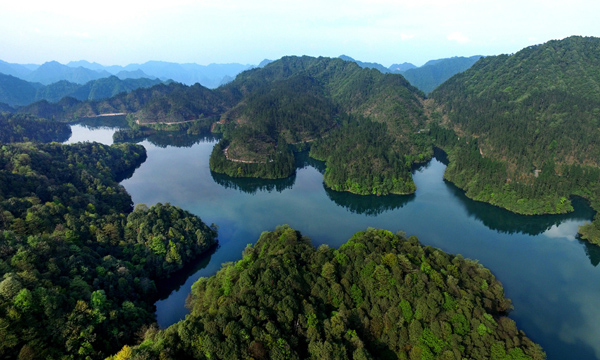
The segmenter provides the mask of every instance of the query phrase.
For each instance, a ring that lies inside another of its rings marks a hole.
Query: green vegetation
[[[223,113],[228,107],[224,99],[214,92],[197,84],[190,87],[177,83],[155,85],[151,88],[139,88],[129,93],[121,93],[109,99],[94,101],[80,101],[69,96],[56,103],[50,103],[44,100],[37,102],[19,109],[20,113],[32,114],[41,117],[64,121],[72,121],[85,117],[90,117],[102,114],[115,113],[123,113],[130,114],[142,124],[161,122],[181,122],[198,119],[202,116],[209,117]]]
[[[54,141],[61,142],[65,141],[71,136],[71,130],[69,126],[63,123],[51,122],[28,115],[13,115],[6,113],[0,113],[0,143],[21,142],[33,141],[40,142],[50,142]]]
[[[64,80],[59,81],[48,85],[44,85],[37,83],[31,83],[13,76],[0,74],[0,101],[12,106],[23,106],[31,104],[37,101],[44,100],[53,103],[60,101],[63,97],[71,97],[80,101],[91,100],[100,100],[109,98],[117,95],[121,93],[127,93],[139,88],[147,88],[162,83],[160,80],[154,80],[145,78],[137,79],[120,79],[115,76],[111,76],[90,81],[82,85]]]
[[[65,98],[55,104],[41,101],[19,109],[20,113],[28,113],[56,120],[73,121],[81,118],[110,113],[127,113],[132,129],[119,131],[113,139],[117,142],[131,141],[168,131],[185,131],[196,134],[207,129],[223,133],[223,144],[212,154],[211,170],[235,177],[283,178],[294,174],[294,154],[288,145],[293,145],[293,149],[305,148],[307,143],[320,140],[322,149],[337,151],[335,155],[325,154],[315,155],[324,160],[327,156],[330,168],[325,183],[335,189],[364,194],[411,193],[415,190],[408,169],[412,163],[429,159],[432,154],[431,144],[422,136],[414,136],[426,126],[427,118],[423,110],[423,93],[414,88],[400,75],[384,74],[372,69],[362,69],[356,64],[338,59],[304,57],[286,57],[265,66],[243,72],[233,81],[215,90],[210,90],[199,85],[187,86],[175,83],[158,85],[148,89],[140,89],[101,101],[79,101],[73,98]],[[354,162],[351,172],[337,165],[341,159],[341,149],[334,144],[326,145],[330,134],[332,140],[355,130],[352,126],[334,134],[350,115],[370,128],[370,138],[363,148],[368,148],[367,157]],[[372,141],[375,134],[389,133],[383,142]],[[370,174],[370,178],[357,184],[355,180],[365,174]],[[384,172],[376,176],[373,172],[379,170]]]
[[[326,161],[325,185],[339,191],[349,191],[359,194],[412,193],[415,188],[408,169],[413,162],[431,158],[432,151],[430,143],[415,135],[424,125],[425,119],[421,103],[422,94],[408,84],[401,76],[381,73],[375,70],[362,69],[355,64],[336,59],[301,57],[285,57],[262,68],[244,72],[221,90],[237,101],[238,105],[221,117],[223,122],[236,126],[225,131],[227,154],[230,164],[215,150],[213,157],[219,156],[224,160],[211,170],[234,176],[263,177],[265,172],[260,165],[245,169],[237,164],[244,162],[268,163],[279,153],[281,138],[290,144],[316,142],[310,156]],[[291,160],[280,164],[278,168],[286,168],[288,172],[277,172],[283,176],[290,176],[294,170]],[[350,146],[353,152],[346,152]],[[359,145],[351,144],[358,141]]]
[[[157,294],[154,282],[178,270],[215,243],[216,232],[195,216],[174,206],[158,204],[149,208],[139,204],[132,213],[132,199],[118,182],[132,172],[147,157],[144,148],[138,145],[126,144],[107,146],[95,143],[81,143],[73,145],[20,143],[1,145],[0,157],[0,357],[10,359],[40,358],[49,359],[101,359],[121,348],[124,344],[134,342],[139,330],[154,323],[154,303]]]
[[[214,147],[209,160],[210,167],[212,171],[224,174],[233,177],[254,177],[268,179],[279,179],[286,178],[293,174],[295,170],[295,160],[292,152],[282,136],[280,140],[270,153],[264,159],[242,160],[227,158],[226,151],[229,153],[229,140],[222,140]]]
[[[243,358],[266,359],[298,359],[305,358],[328,359],[463,359],[544,359],[544,352],[516,328],[514,322],[505,316],[512,304],[504,296],[502,286],[487,269],[475,262],[447,254],[438,249],[420,246],[416,237],[406,238],[388,231],[371,229],[358,233],[336,251],[324,245],[315,250],[309,240],[286,225],[272,232],[264,232],[254,246],[247,247],[241,260],[227,264],[214,276],[200,279],[193,287],[190,303],[191,313],[186,319],[162,331],[148,329],[140,346],[124,347],[114,358],[146,359],[165,358],[224,359]]]
[[[600,38],[571,37],[566,39],[524,49],[515,54],[483,58],[467,71],[450,79],[431,94],[436,106],[444,110],[448,117],[439,120],[443,127],[453,130],[456,135],[442,137],[460,139],[451,143],[438,142],[440,146],[449,152],[450,163],[445,177],[466,191],[467,196],[525,214],[562,213],[572,210],[569,198],[573,194],[589,199],[596,210],[600,209],[599,197],[600,157],[599,137],[600,117]],[[600,219],[596,217],[595,222],[581,229],[586,239],[600,244]]]
[[[416,187],[412,180],[410,169],[412,162],[407,160],[404,156],[408,151],[388,133],[387,128],[384,124],[372,122],[364,119],[359,121],[351,121],[317,142],[311,147],[310,156],[326,162],[326,170],[324,176],[324,182],[326,186],[337,191],[347,191],[361,195],[409,194],[415,191]]]
[[[174,133],[192,135],[208,134],[210,131],[213,119],[200,117],[200,119],[174,123],[151,123],[143,125],[138,124],[130,117],[129,128],[119,129],[113,135],[113,141],[118,143],[121,142],[133,142],[157,135],[163,134]]]

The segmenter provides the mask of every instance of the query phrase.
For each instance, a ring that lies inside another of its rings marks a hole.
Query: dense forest
[[[415,188],[408,170],[413,162],[429,159],[432,154],[431,144],[414,135],[425,125],[426,119],[421,104],[422,94],[399,75],[383,74],[376,70],[362,69],[353,63],[335,59],[300,57],[285,57],[262,68],[244,72],[222,89],[240,103],[222,117],[222,122],[235,124],[235,129],[225,133],[227,156],[236,165],[221,160],[212,170],[234,176],[264,177],[265,170],[248,171],[238,164],[244,161],[255,163],[269,163],[280,150],[281,136],[288,144],[317,143],[310,156],[326,161],[325,185],[334,189],[362,194],[412,193]],[[352,154],[347,152],[348,146],[358,141],[362,144],[352,148]],[[288,177],[295,169],[290,167],[288,173],[277,172]],[[290,162],[280,164],[278,168],[285,168]],[[213,157],[225,158],[215,151]],[[350,165],[343,164],[352,157]],[[252,165],[258,169],[263,167]]]
[[[344,125],[332,132],[325,138],[319,140],[311,147],[310,156],[326,162],[326,170],[324,176],[324,182],[326,186],[337,191],[347,191],[361,195],[369,195],[406,194],[413,193],[416,189],[410,173],[410,167],[412,163],[405,154],[409,152],[390,135],[385,125],[364,119],[356,120],[351,118]],[[419,160],[429,159],[432,154],[420,155]]]
[[[46,99],[18,109],[18,113],[31,114],[48,119],[64,121],[75,121],[83,117],[88,117],[102,114],[119,113],[131,114],[140,124],[149,123],[164,122],[168,123],[188,121],[221,114],[231,106],[226,98],[198,84],[190,86],[183,85],[178,83],[158,84],[150,88],[140,88],[128,93],[122,93],[105,100],[91,101],[80,101],[72,97],[66,97],[55,103],[49,103]]]
[[[0,357],[8,359],[101,359],[115,352],[125,344],[135,342],[137,333],[154,322],[154,303],[157,293],[154,282],[179,269],[215,244],[216,232],[197,217],[174,206],[158,204],[149,208],[140,203],[133,212],[131,198],[118,182],[130,174],[147,157],[144,148],[138,145],[126,144],[107,146],[95,143],[80,143],[74,145],[19,143],[2,145],[0,163]]]
[[[443,138],[454,139],[451,143],[444,140],[437,144],[450,151],[450,163],[445,177],[466,191],[469,197],[491,203],[524,214],[559,213],[571,210],[570,195],[577,195],[588,198],[596,210],[600,209],[598,196],[600,173],[600,68],[597,63],[600,56],[600,38],[571,37],[566,39],[526,48],[513,55],[502,55],[483,58],[468,70],[451,78],[432,93],[433,108],[443,111],[437,120],[444,128],[452,130],[456,134]],[[600,243],[600,219],[596,218],[593,224],[581,229],[587,239]]]
[[[525,336],[506,315],[512,303],[504,297],[502,286],[487,269],[473,261],[447,254],[438,249],[421,246],[416,238],[375,229],[359,232],[337,250],[324,245],[316,249],[306,237],[285,225],[271,232],[264,232],[254,246],[247,247],[240,261],[225,264],[215,276],[200,279],[193,287],[190,302],[191,314],[184,320],[164,330],[148,329],[140,346],[132,347],[126,346],[112,359],[183,359],[231,359],[235,358],[274,359],[464,359],[545,359],[540,348]]]
[[[0,143],[21,142],[49,142],[53,141],[62,142],[67,140],[71,134],[71,128],[67,124],[56,122],[51,122],[29,115],[18,115],[0,112]]]
[[[133,141],[166,131],[185,130],[189,133],[198,133],[209,129],[223,133],[222,153],[215,151],[212,157],[211,170],[236,177],[284,178],[295,172],[293,150],[286,145],[297,145],[318,140],[327,142],[328,134],[344,123],[343,118],[353,116],[371,126],[371,122],[377,123],[375,133],[389,132],[388,140],[381,143],[371,140],[367,160],[355,162],[350,175],[335,164],[343,160],[338,155],[328,156],[332,178],[325,182],[332,188],[366,194],[408,193],[415,190],[406,168],[413,162],[431,158],[431,146],[415,135],[426,126],[427,118],[422,107],[423,93],[409,84],[401,75],[381,73],[372,69],[362,69],[356,64],[338,59],[303,57],[286,57],[265,66],[243,72],[233,81],[212,91],[199,85],[187,86],[176,83],[158,85],[148,89],[140,89],[101,101],[82,101],[72,98],[64,98],[56,103],[41,101],[19,109],[19,112],[62,121],[72,121],[85,117],[114,113],[127,113],[132,128],[115,133],[115,142]],[[341,186],[347,179],[356,180],[361,174],[370,173],[381,168],[388,169],[376,179],[372,179],[348,186]],[[370,167],[374,163],[378,163],[385,157],[383,166]],[[387,182],[382,186],[378,186],[378,181]]]

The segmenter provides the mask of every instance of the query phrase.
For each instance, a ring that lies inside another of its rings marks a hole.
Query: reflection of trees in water
[[[72,133],[69,127],[69,132],[61,133],[56,134],[54,138],[48,141],[44,141],[47,142],[56,142],[63,143],[69,140],[72,135]]]
[[[77,123],[78,124],[91,129],[100,128],[124,128],[129,127],[125,115],[118,115],[116,116],[90,117],[85,117],[80,119]]]
[[[553,215],[520,215],[487,203],[477,201],[467,198],[463,191],[448,181],[444,180],[452,195],[454,195],[466,209],[469,215],[482,221],[484,225],[493,230],[509,234],[520,233],[531,235],[538,235],[548,230],[554,226],[558,226],[562,223],[568,220],[591,220],[593,218],[594,212],[584,199],[577,197],[571,198],[575,211],[567,214]]]
[[[416,196],[414,194],[408,195],[388,195],[384,196],[366,195],[358,195],[347,192],[339,192],[325,187],[326,194],[330,199],[338,205],[347,209],[352,213],[361,214],[372,216],[376,216],[385,212],[401,208],[410,202],[414,200]]]
[[[119,183],[127,179],[131,178],[137,169],[145,162],[147,158],[147,154],[144,154],[144,156],[140,157],[135,167],[131,167],[124,171],[116,175],[115,180]]]
[[[161,148],[165,148],[169,146],[180,147],[191,147],[196,144],[203,142],[212,142],[216,140],[216,137],[209,133],[197,135],[191,135],[184,132],[158,132],[141,139],[136,139],[136,142],[140,142],[144,140],[147,140],[154,145]]]
[[[193,261],[176,272],[170,275],[168,279],[160,280],[156,282],[159,300],[167,299],[174,291],[178,291],[186,282],[190,276],[203,269],[209,264],[212,256],[220,246],[216,244],[198,257],[197,261]]]
[[[308,151],[299,152],[295,153],[295,162],[296,168],[305,168],[309,166],[313,167],[318,171],[323,174],[326,168],[325,162],[314,159],[308,156]]]
[[[593,244],[588,241],[581,239],[578,235],[577,237],[578,241],[583,244],[585,251],[585,252],[589,259],[591,263],[594,267],[597,267],[600,262],[600,246]]]
[[[280,192],[288,188],[292,188],[296,179],[296,175],[293,175],[287,178],[281,179],[269,179],[247,178],[236,178],[223,174],[216,173],[211,170],[211,176],[216,183],[226,188],[230,188],[251,194],[254,194],[260,191],[272,192],[273,190]]]

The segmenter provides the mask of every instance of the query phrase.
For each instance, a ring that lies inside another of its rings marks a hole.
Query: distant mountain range
[[[429,61],[419,68],[412,63],[394,64],[387,68],[379,63],[362,62],[342,54],[339,58],[346,61],[351,61],[356,63],[363,68],[371,68],[376,69],[383,73],[398,73],[402,75],[414,86],[428,94],[452,76],[468,69],[483,56],[478,55],[467,57],[456,57],[433,60]]]
[[[91,100],[99,100],[109,98],[121,93],[126,93],[139,88],[148,88],[163,82],[161,80],[144,78],[134,79],[130,78],[126,79],[119,79],[118,77],[110,75],[107,77],[89,81],[82,85],[65,80],[61,80],[48,85],[44,85],[38,82],[29,82],[10,75],[0,74],[0,102],[12,107],[25,106],[37,101],[44,100],[51,102],[57,102],[65,97],[72,97],[80,101]],[[4,106],[4,111],[10,110]]]
[[[13,76],[26,81],[39,83],[43,85],[48,85],[63,80],[82,85],[91,81],[109,77],[113,75],[122,80],[146,78],[150,79],[171,80],[188,85],[198,83],[209,88],[215,88],[234,79],[238,73],[256,66],[241,63],[200,65],[193,63],[180,64],[176,63],[159,61],[151,61],[141,64],[131,64],[124,66],[105,66],[98,63],[83,60],[70,62],[65,65],[52,60],[41,65],[21,64],[8,63],[0,60],[0,73]],[[265,59],[259,66],[263,66],[271,61]]]
[[[193,63],[182,64],[162,61],[149,61],[142,64],[117,65],[109,66],[83,60],[69,62],[65,65],[55,61],[50,61],[40,65],[10,63],[0,60],[0,74],[8,75],[35,84],[27,85],[3,77],[0,81],[0,102],[4,102],[12,106],[26,105],[34,101],[45,99],[51,102],[57,101],[64,96],[71,96],[77,85],[85,85],[89,82],[114,76],[120,80],[133,79],[157,79],[163,81],[171,80],[187,85],[198,83],[205,87],[213,89],[232,81],[240,72],[257,67],[261,68],[273,61],[266,59],[256,66],[237,63],[200,65]],[[340,59],[357,63],[360,67],[376,69],[383,73],[401,73],[414,86],[426,93],[430,92],[450,77],[471,67],[482,56],[460,57],[432,60],[420,67],[410,63],[394,64],[388,68],[377,63],[359,61],[341,54]],[[71,85],[63,83],[45,89],[39,94],[40,88],[44,85],[48,86],[67,80]],[[80,100],[100,98],[96,96],[85,97],[83,93],[78,93],[76,98]],[[127,91],[131,84],[116,86],[120,90]],[[113,92],[105,89],[102,96]],[[151,83],[145,81],[144,86]],[[116,84],[114,79],[109,82]],[[49,90],[59,90],[54,93]]]

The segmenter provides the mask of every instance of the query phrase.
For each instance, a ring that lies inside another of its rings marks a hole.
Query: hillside
[[[198,84],[189,87],[178,83],[159,84],[149,88],[139,88],[129,93],[121,93],[108,99],[95,101],[80,101],[72,97],[66,97],[54,105],[43,100],[18,109],[20,113],[31,114],[41,117],[65,121],[72,121],[82,117],[87,117],[111,113],[125,113],[130,114],[141,123],[170,122],[180,122],[198,119],[201,115],[208,116],[217,116],[232,106],[218,94]],[[128,79],[134,81],[138,80]]]
[[[0,153],[0,289],[0,357],[8,359],[103,359],[127,343],[132,343],[141,328],[154,322],[154,303],[158,296],[154,281],[166,278],[193,260],[216,243],[216,231],[203,223],[197,216],[169,204],[157,204],[150,207],[140,204],[133,210],[131,197],[119,183],[146,159],[145,149],[141,145],[123,144],[110,146],[85,142],[72,145],[23,143],[3,144]],[[39,135],[28,135],[33,138],[43,138],[46,129],[40,127]]]
[[[337,190],[367,194],[408,193],[414,191],[414,186],[406,167],[416,159],[424,159],[431,156],[431,149],[415,134],[427,123],[422,107],[422,94],[399,75],[385,74],[373,69],[361,69],[357,64],[339,59],[304,57],[285,57],[262,68],[250,70],[241,74],[232,82],[217,90],[238,104],[221,117],[226,129],[235,126],[234,130],[226,132],[225,140],[227,144],[217,148],[221,150],[227,149],[226,156],[215,149],[211,158],[211,169],[233,176],[263,176],[264,171],[259,168],[276,166],[272,162],[274,154],[290,153],[281,145],[314,142],[321,150],[310,154],[326,162],[329,173],[334,174],[326,184]],[[354,135],[352,144],[335,140],[344,132],[363,131],[352,125],[356,122],[365,123],[366,131],[389,133],[389,142],[372,142],[369,138]],[[340,167],[340,155],[347,155],[343,148],[349,145],[355,148],[374,148]],[[294,171],[292,158],[287,156],[282,158],[286,163],[273,169],[268,177],[287,177]],[[386,179],[391,183],[412,184],[408,186],[378,186]],[[385,154],[392,148],[399,153],[392,159]],[[398,176],[393,178],[386,175],[393,173]],[[368,178],[362,177],[364,173],[371,174]]]
[[[441,145],[458,149],[451,154],[446,177],[467,191],[468,196],[526,214],[566,212],[570,210],[569,195],[580,195],[590,199],[596,210],[600,209],[598,194],[600,157],[600,39],[589,37],[572,37],[526,48],[513,55],[505,55],[483,58],[468,70],[451,78],[431,94],[435,108],[442,110],[446,115],[441,123],[458,134],[462,140],[458,143],[447,136]]]
[[[322,246],[316,249],[307,238],[285,225],[271,232],[264,232],[254,246],[248,245],[240,261],[225,264],[215,276],[201,279],[193,285],[190,303],[191,313],[186,319],[162,331],[148,330],[141,345],[133,348],[126,346],[113,359],[125,358],[136,359],[161,358],[196,359],[409,359],[544,359],[545,355],[506,315],[512,304],[505,298],[502,286],[487,269],[473,261],[447,254],[438,249],[420,246],[416,237],[406,238],[384,230],[369,229],[356,234],[337,250]]]

